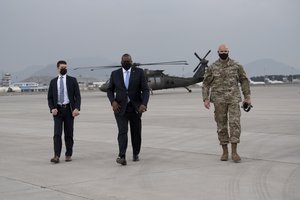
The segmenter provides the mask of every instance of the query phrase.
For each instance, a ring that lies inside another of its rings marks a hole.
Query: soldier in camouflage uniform
[[[202,91],[204,106],[209,110],[211,101],[214,105],[215,110],[214,113],[215,120],[217,124],[217,128],[218,138],[223,149],[223,153],[221,157],[222,161],[228,161],[228,149],[227,144],[231,142],[232,152],[232,160],[236,162],[240,161],[241,159],[237,152],[237,145],[240,141],[240,135],[241,131],[240,118],[241,114],[239,104],[242,100],[239,85],[240,83],[244,98],[244,102],[251,104],[249,81],[243,68],[240,64],[228,57],[229,50],[223,43],[218,49],[219,59],[211,65],[208,68],[204,76]]]

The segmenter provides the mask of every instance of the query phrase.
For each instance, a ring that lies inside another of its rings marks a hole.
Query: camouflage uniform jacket
[[[204,76],[202,91],[203,101],[210,99],[211,102],[216,102],[223,103],[221,102],[232,103],[236,103],[241,102],[241,95],[239,87],[239,82],[241,85],[241,87],[244,97],[250,96],[250,90],[249,81],[243,68],[240,64],[233,60],[229,58],[228,61],[222,61],[219,59],[207,68],[207,70]]]

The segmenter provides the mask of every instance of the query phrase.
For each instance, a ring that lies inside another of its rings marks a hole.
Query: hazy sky
[[[131,53],[135,62],[150,62],[174,60],[186,60],[191,64],[197,64],[197,60],[192,53],[196,51],[201,56],[212,48],[212,52],[208,58],[211,62],[217,58],[216,49],[220,43],[227,43],[230,49],[230,56],[244,64],[263,58],[271,58],[285,63],[300,69],[300,0],[199,0],[0,0],[0,23],[1,27],[0,36],[0,71],[14,71],[32,65],[46,65],[50,63],[54,63],[59,59],[69,59],[79,57],[90,57],[99,56],[118,63],[121,55],[126,52]]]

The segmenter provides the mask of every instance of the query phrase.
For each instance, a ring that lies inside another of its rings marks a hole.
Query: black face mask
[[[62,68],[61,70],[60,68],[60,73],[61,75],[65,75],[67,73],[67,69],[66,68]]]
[[[122,61],[122,66],[126,71],[130,69],[131,65],[131,63],[127,61],[123,62]]]
[[[219,52],[219,55],[220,59],[225,60],[228,58],[228,53],[224,53],[220,54]]]

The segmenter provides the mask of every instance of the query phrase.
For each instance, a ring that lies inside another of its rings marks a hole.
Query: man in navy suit
[[[58,77],[52,79],[49,86],[48,95],[48,105],[51,113],[52,113],[54,121],[54,135],[53,139],[54,145],[54,157],[50,161],[54,163],[59,163],[59,159],[61,154],[62,144],[62,130],[64,127],[64,136],[66,149],[65,158],[66,162],[72,161],[73,145],[74,141],[73,136],[74,118],[79,115],[80,108],[81,102],[81,97],[78,83],[76,78],[66,75],[67,71],[67,65],[66,61],[61,60],[57,62],[57,69],[59,73]]]
[[[122,57],[121,62],[122,68],[119,69],[112,72],[111,75],[107,93],[108,98],[111,104],[116,120],[118,128],[118,134],[119,154],[116,162],[122,165],[127,165],[126,156],[126,152],[128,140],[128,121],[130,125],[131,136],[131,140],[133,151],[133,161],[139,161],[139,155],[141,147],[141,128],[142,130],[141,119],[142,113],[147,110],[147,105],[149,98],[149,89],[144,73],[143,69],[138,68],[134,66],[130,55],[125,53]]]

